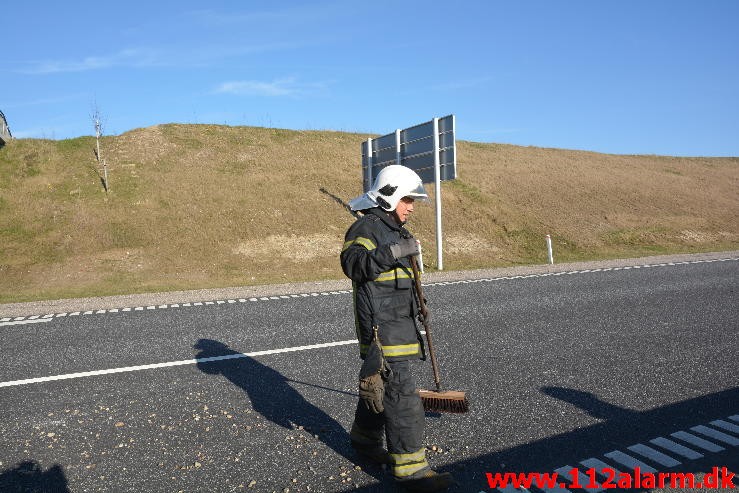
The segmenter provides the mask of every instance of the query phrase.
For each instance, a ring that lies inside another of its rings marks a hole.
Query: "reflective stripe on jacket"
[[[413,275],[407,258],[396,260],[390,250],[390,245],[397,243],[402,237],[411,237],[410,233],[401,226],[397,225],[391,215],[377,208],[369,210],[348,229],[341,255],[342,270],[353,282],[355,321],[361,356],[363,358],[372,339],[373,320],[379,327],[379,336],[385,358],[391,361],[414,359],[421,356],[420,336],[415,323],[416,309],[413,288]]]

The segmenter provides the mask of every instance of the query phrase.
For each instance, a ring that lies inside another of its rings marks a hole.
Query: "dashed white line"
[[[607,479],[611,475],[607,472],[603,470],[614,471],[616,475],[620,475],[621,471],[612,466],[607,464],[599,459],[594,458],[590,458],[579,462],[584,466],[595,469],[598,474]]]
[[[691,460],[696,460],[704,457],[704,455],[680,444],[663,437],[658,437],[649,441],[651,443],[657,445],[669,451]]]
[[[613,460],[628,467],[633,470],[638,466],[642,472],[649,472],[653,473],[657,471],[648,465],[637,459],[618,450],[604,454],[604,456]]]
[[[739,446],[739,439],[717,430],[702,425],[689,428],[693,431],[701,434],[708,437],[727,444],[735,447]]]
[[[716,453],[725,450],[724,448],[713,443],[691,434],[683,431],[679,431],[670,435],[674,437],[689,443],[698,447],[705,450]]]
[[[48,318],[43,319],[23,320],[18,321],[0,322],[0,326],[5,326],[20,325],[36,323],[50,322],[53,319],[49,318]]]
[[[603,488],[590,488],[586,486],[590,483],[590,478],[585,475],[584,473],[577,469],[577,476],[578,474],[577,483],[583,486],[583,489],[592,493],[602,492]],[[572,478],[572,472],[573,468],[568,465],[555,470],[559,475],[570,480],[570,483],[575,483],[574,478]]]
[[[652,448],[642,444],[638,444],[627,447],[629,450],[645,457],[665,467],[673,467],[681,464],[681,462],[658,451]]]
[[[660,267],[717,262],[737,261],[739,258],[731,257],[727,258],[690,261],[603,268],[578,270],[559,272],[511,276],[495,278],[470,279],[457,281],[445,281],[424,284],[428,286],[444,286],[485,282],[498,282],[511,280],[582,274],[626,270],[653,267]],[[160,309],[210,305],[232,304],[237,303],[235,299],[168,304],[163,304],[156,306],[116,308],[110,309],[102,309],[94,311],[75,312],[67,314],[52,314],[44,315],[43,318],[54,318],[70,316],[112,313]],[[351,294],[350,289],[337,291],[291,294],[287,295],[256,297],[248,298],[250,302],[312,297]],[[40,318],[40,314],[29,317],[5,317],[0,319],[0,323]],[[240,298],[238,302],[245,303],[248,299]]]
[[[516,487],[510,485],[504,488],[498,487],[498,490],[502,493],[529,493],[531,492],[527,489],[523,487],[516,488]],[[481,491],[478,493],[486,493],[485,491]]]
[[[734,433],[739,435],[739,426],[733,424],[723,420],[717,420],[710,422],[710,424],[717,427]]]

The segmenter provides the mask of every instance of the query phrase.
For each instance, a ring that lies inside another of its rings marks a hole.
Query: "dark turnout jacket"
[[[377,325],[379,337],[385,358],[390,361],[399,361],[419,358],[422,354],[421,338],[415,323],[416,310],[413,275],[408,258],[395,259],[389,246],[396,243],[403,237],[413,237],[406,229],[396,223],[392,216],[380,208],[370,209],[351,226],[346,234],[341,256],[341,264],[344,272],[353,282],[355,322],[360,348],[360,355],[363,359],[373,338],[373,325]]]

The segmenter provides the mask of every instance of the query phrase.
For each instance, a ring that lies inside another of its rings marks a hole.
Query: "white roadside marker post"
[[[552,246],[551,236],[548,233],[546,236],[546,241],[548,256],[548,263],[550,264],[554,264]]]

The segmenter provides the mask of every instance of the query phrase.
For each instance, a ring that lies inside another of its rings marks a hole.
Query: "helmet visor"
[[[424,199],[428,198],[428,196],[422,183],[419,182],[417,186],[407,194],[406,195],[407,197],[411,197],[415,199]]]

